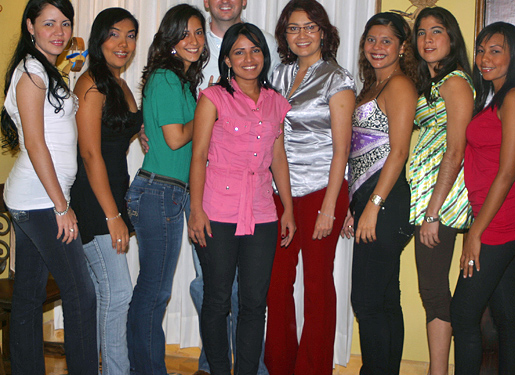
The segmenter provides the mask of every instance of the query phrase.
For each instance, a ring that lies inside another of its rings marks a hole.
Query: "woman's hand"
[[[344,221],[344,223],[343,227],[341,231],[341,236],[342,238],[347,237],[345,238],[349,239],[354,236],[354,218],[349,208],[347,212],[347,215]]]
[[[148,153],[149,149],[149,143],[148,145],[149,139],[145,133],[144,124],[142,124],[142,125],[139,132],[138,133],[138,138],[143,151],[145,154]]]
[[[209,219],[207,215],[202,209],[198,211],[191,211],[190,217],[188,223],[188,234],[192,241],[202,247],[206,246],[205,234],[212,238],[213,237]]]
[[[290,244],[297,229],[295,224],[293,212],[287,212],[285,211],[281,218],[281,237],[282,239],[280,245],[282,247],[286,247]]]
[[[318,239],[320,240],[330,235],[332,231],[334,222],[334,217],[330,214],[324,214],[321,209],[317,217],[312,238],[313,240]]]
[[[429,223],[424,220],[421,226],[420,233],[420,240],[422,244],[430,248],[437,246],[440,242],[438,235],[440,223],[438,221],[431,223]]]
[[[368,202],[360,218],[355,234],[356,239],[356,243],[362,242],[367,243],[372,242],[376,240],[376,231],[377,217],[380,207],[370,202]]]
[[[462,254],[460,260],[460,269],[463,270],[463,278],[473,277],[474,265],[479,273],[480,269],[480,264],[479,259],[481,244],[480,236],[477,236],[470,232],[469,232],[466,237],[463,247]]]
[[[123,254],[128,251],[129,239],[129,232],[127,227],[120,215],[118,217],[107,220],[107,224],[111,238],[112,242],[112,246],[117,252],[117,254]]]
[[[56,219],[58,227],[57,239],[62,238],[62,242],[68,244],[72,242],[73,240],[77,239],[79,230],[78,231],[77,221],[73,208],[69,207],[67,213],[63,215],[56,215]]]

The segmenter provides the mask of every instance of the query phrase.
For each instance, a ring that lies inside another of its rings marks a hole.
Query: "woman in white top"
[[[65,340],[68,371],[72,374],[94,374],[98,372],[96,346],[96,303],[94,287],[88,273],[74,212],[69,206],[69,194],[76,172],[77,129],[75,120],[76,100],[55,66],[58,55],[62,53],[71,36],[74,12],[70,0],[29,0],[23,15],[20,39],[6,75],[4,107],[1,120],[4,148],[20,153],[6,182],[4,199],[13,219],[16,237],[16,272],[12,308],[10,345],[12,374],[45,374],[42,331],[42,305],[46,298],[46,287],[49,271],[53,275],[60,289],[65,317]]]

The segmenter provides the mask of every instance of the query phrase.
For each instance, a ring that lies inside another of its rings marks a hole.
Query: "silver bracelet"
[[[55,214],[55,215],[59,216],[63,216],[68,213],[69,207],[69,202],[67,199],[66,204],[67,202],[67,206],[65,210],[61,212],[57,211],[57,210],[54,205],[54,207],[53,210]]]
[[[121,213],[119,211],[118,215],[115,215],[117,216],[110,218],[105,217],[107,218],[105,218],[107,222],[108,221],[113,220],[118,218],[121,217]]]
[[[382,197],[377,194],[373,194],[370,198],[370,201],[377,206],[383,207],[382,206],[384,205],[385,201]]]
[[[318,209],[318,214],[320,214],[327,217],[332,219],[335,220],[336,218],[335,216],[331,216],[324,213],[319,210]]]

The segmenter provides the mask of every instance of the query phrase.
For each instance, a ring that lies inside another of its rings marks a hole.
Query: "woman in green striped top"
[[[427,331],[430,356],[430,375],[447,374],[449,351],[452,331],[450,321],[450,304],[451,296],[448,277],[457,231],[468,229],[472,216],[463,177],[463,161],[466,141],[465,130],[473,114],[474,94],[464,40],[456,20],[451,13],[441,7],[425,8],[418,16],[414,26],[414,46],[416,56],[419,61],[419,94],[415,122],[421,129],[410,165],[409,178],[411,189],[411,205],[410,218],[415,227],[415,248],[420,292],[426,312]]]

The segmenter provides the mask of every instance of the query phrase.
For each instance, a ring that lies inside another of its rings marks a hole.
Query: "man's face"
[[[216,21],[226,21],[238,22],[240,19],[242,8],[246,6],[248,0],[204,0],[204,4],[206,8],[210,13],[212,18]]]

